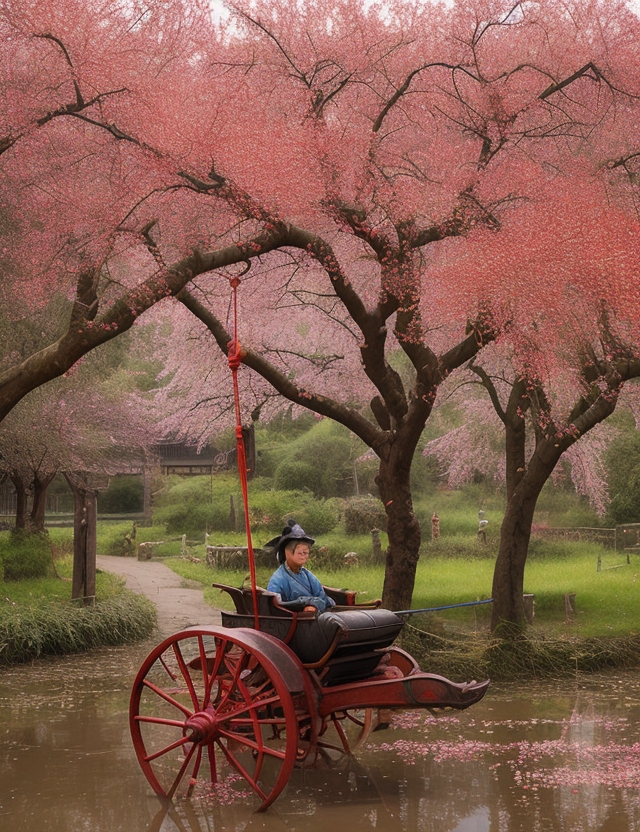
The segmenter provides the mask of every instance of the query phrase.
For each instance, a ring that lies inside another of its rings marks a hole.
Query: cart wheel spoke
[[[157,793],[171,798],[182,790],[189,794],[228,782],[243,799],[247,793],[238,777],[257,795],[260,809],[265,809],[283,790],[299,755],[298,740],[310,718],[305,711],[294,707],[292,696],[276,663],[267,656],[274,652],[267,637],[253,632],[243,638],[242,631],[226,631],[221,628],[191,628],[169,638],[154,650],[140,668],[131,697],[130,722],[136,754],[145,775]],[[265,655],[261,654],[255,643],[266,638]],[[206,747],[209,763],[203,764],[203,754]]]
[[[148,763],[159,758],[172,751],[183,747],[191,742],[188,737],[181,737],[181,738],[170,744],[165,747],[161,748],[146,756],[145,759]]]
[[[193,744],[185,756],[184,761],[177,774],[170,788],[167,793],[167,798],[172,799],[176,790],[183,778],[193,755],[197,747]]]
[[[330,715],[330,720],[344,752],[348,754],[352,754],[364,745],[374,727],[374,710],[370,708],[357,709],[335,712]],[[330,748],[337,748],[331,742],[323,740],[320,744]]]

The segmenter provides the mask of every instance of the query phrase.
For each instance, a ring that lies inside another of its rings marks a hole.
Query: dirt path
[[[97,560],[98,569],[120,575],[126,579],[126,588],[144,595],[157,606],[157,625],[161,636],[165,637],[188,626],[200,624],[220,624],[220,612],[206,604],[203,598],[203,591],[200,583],[185,580],[162,563],[151,561],[139,561],[133,558],[98,555]]]

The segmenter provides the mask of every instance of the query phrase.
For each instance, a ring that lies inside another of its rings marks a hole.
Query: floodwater
[[[286,790],[264,814],[256,814],[243,798],[221,805],[209,797],[179,801],[167,809],[152,792],[137,763],[127,726],[130,689],[138,667],[154,644],[103,650],[80,656],[46,660],[0,672],[0,829],[12,832],[233,832],[361,832],[518,832],[623,832],[640,829],[640,674],[618,674],[576,678],[556,683],[529,683],[523,688],[491,687],[484,701],[465,712],[443,712],[435,717],[424,711],[396,715],[390,729],[376,733],[354,761],[345,758],[330,769],[296,771]]]

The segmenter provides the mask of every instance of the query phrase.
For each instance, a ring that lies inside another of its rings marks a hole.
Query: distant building
[[[198,451],[197,446],[171,440],[166,440],[153,447],[158,456],[161,471],[162,475],[177,474],[183,476],[207,475],[236,466],[236,451],[235,447],[229,450],[223,451],[209,445]]]

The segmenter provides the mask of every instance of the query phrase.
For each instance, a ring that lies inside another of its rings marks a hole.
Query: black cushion
[[[404,625],[404,621],[389,610],[382,609],[358,610],[337,612],[327,611],[320,614],[314,619],[300,619],[290,645],[292,649],[304,663],[311,664],[319,661],[329,649],[337,634],[339,634],[339,641],[332,655],[341,657],[384,648],[392,644]]]

